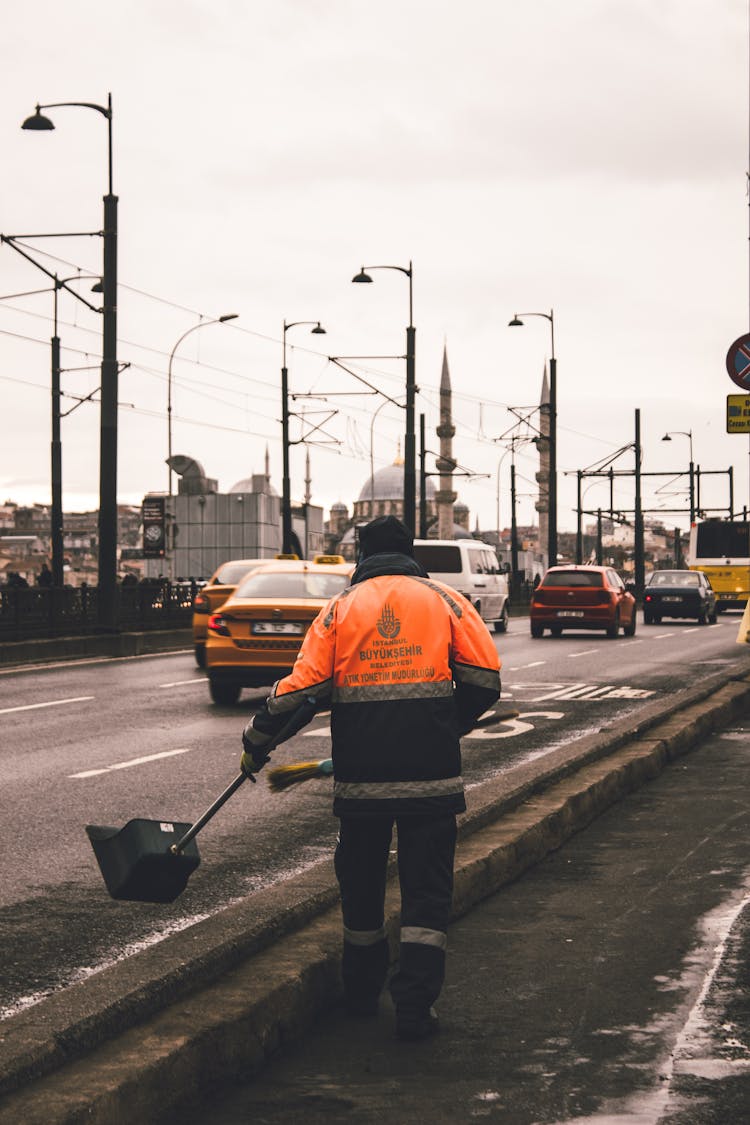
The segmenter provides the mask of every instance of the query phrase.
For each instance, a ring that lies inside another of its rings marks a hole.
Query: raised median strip
[[[308,1030],[319,1012],[337,1001],[341,926],[332,862],[325,860],[292,879],[258,894],[0,1023],[0,1122],[29,1125],[84,1121],[107,1124],[159,1121],[165,1112],[219,1084],[251,1075],[276,1051]],[[750,671],[744,658],[665,702],[646,705],[632,718],[557,749],[532,764],[516,768],[469,790],[469,811],[461,820],[454,903],[457,916],[523,873],[618,800],[658,774],[671,761],[699,745],[706,736],[750,712]],[[394,883],[388,893],[388,924],[395,955],[398,924],[398,890]]]
[[[101,633],[53,638],[34,638],[22,641],[4,641],[0,646],[0,667],[8,668],[78,659],[105,658],[118,658],[180,651],[192,648],[192,629],[188,627],[112,633]]]

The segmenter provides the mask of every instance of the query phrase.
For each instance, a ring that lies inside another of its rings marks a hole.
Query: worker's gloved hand
[[[253,719],[245,728],[242,736],[243,752],[241,758],[241,769],[246,775],[259,772],[271,758],[266,752],[266,748],[272,739],[272,735],[260,731],[255,728]]]

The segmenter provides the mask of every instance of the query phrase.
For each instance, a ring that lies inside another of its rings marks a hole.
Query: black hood
[[[361,560],[354,572],[351,579],[351,585],[374,577],[386,575],[398,575],[413,576],[425,578],[430,577],[422,566],[413,558],[401,553],[389,552],[370,555]]]

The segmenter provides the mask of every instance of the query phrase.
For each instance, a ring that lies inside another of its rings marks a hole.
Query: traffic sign
[[[726,429],[727,433],[750,433],[750,395],[728,394],[727,399],[727,408]]]
[[[728,351],[726,359],[726,365],[728,373],[733,382],[746,391],[750,391],[750,334],[745,334],[733,342]]]

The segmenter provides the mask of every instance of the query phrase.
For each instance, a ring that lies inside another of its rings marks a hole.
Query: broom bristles
[[[281,791],[297,783],[319,776],[321,761],[310,761],[277,767],[268,771],[267,775],[270,789],[275,792]]]

